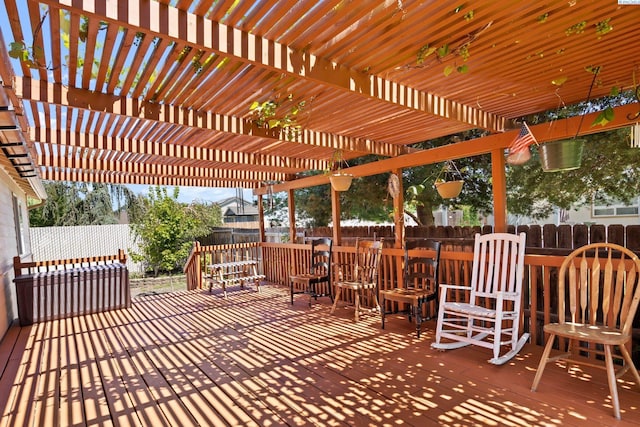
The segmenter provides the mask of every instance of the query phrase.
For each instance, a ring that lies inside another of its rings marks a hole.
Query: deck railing
[[[522,330],[530,333],[532,343],[544,346],[543,324],[557,320],[556,294],[557,282],[557,272],[568,251],[555,249],[551,254],[538,254],[536,249],[525,255],[525,268],[523,304]],[[248,244],[205,246],[194,246],[200,257],[215,256],[221,251],[228,250],[241,251],[252,250],[262,261],[261,268],[266,277],[267,282],[285,286],[289,286],[289,275],[304,270],[309,263],[311,244],[271,243]],[[473,253],[473,239],[444,239],[441,253],[440,274],[441,283],[464,285],[470,284],[470,276]],[[379,289],[390,289],[401,285],[401,269],[404,253],[403,249],[384,247],[379,282]],[[333,246],[333,271],[335,276],[340,266],[352,264],[355,251],[354,246]],[[637,318],[634,330],[635,347],[640,339],[640,318]],[[203,286],[197,277],[189,278],[189,272],[185,270],[192,289]],[[416,255],[433,255],[430,250],[416,250]],[[457,298],[464,300],[469,296],[462,292]],[[194,274],[201,277],[203,269]],[[200,261],[201,265],[205,265],[204,261]]]

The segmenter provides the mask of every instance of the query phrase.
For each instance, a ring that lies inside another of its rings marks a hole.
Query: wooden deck
[[[218,293],[201,290],[137,298],[131,308],[11,329],[0,344],[0,406],[3,426],[106,425],[182,426],[195,425],[254,425],[259,426],[340,425],[359,426],[404,425],[576,426],[593,425],[637,425],[640,421],[640,392],[627,376],[619,384],[623,421],[615,421],[608,402],[605,371],[575,371],[571,376],[560,368],[548,367],[537,393],[529,391],[542,347],[527,345],[518,357],[500,368],[486,363],[490,351],[471,347],[442,353],[429,349],[433,338],[433,324],[416,340],[414,327],[401,317],[390,315],[386,330],[381,330],[379,317],[371,314],[355,325],[351,309],[340,309],[331,317],[326,297],[308,309],[305,296],[297,296],[293,308],[288,301],[288,289],[265,285],[260,294],[251,289],[230,291],[227,301]]]

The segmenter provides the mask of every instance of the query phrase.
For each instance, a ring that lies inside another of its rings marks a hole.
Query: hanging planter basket
[[[576,169],[580,167],[584,143],[584,139],[574,139],[554,141],[540,145],[538,148],[539,157],[543,171],[548,172],[568,171]]]
[[[436,182],[435,185],[436,189],[442,198],[454,198],[458,196],[461,192],[464,181],[462,180],[457,180],[453,181]]]
[[[447,160],[444,165],[435,181],[434,185],[437,191],[442,198],[456,198],[460,193],[464,184],[463,176],[460,172],[455,164],[452,160]]]
[[[346,191],[350,188],[353,178],[353,174],[335,173],[329,177],[332,187],[336,191]]]

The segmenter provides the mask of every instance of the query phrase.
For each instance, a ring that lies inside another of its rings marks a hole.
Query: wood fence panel
[[[543,227],[543,240],[544,248],[557,248],[557,235],[556,226],[552,224],[545,224]]]
[[[532,247],[541,248],[543,243],[542,236],[542,228],[538,225],[532,225],[528,227],[529,229],[527,235],[527,239],[526,243],[527,247]]]
[[[624,246],[625,244],[625,227],[619,224],[615,224],[607,226],[607,241],[618,244]]]
[[[634,251],[640,251],[640,225],[631,225],[626,227],[626,247]]]
[[[569,249],[573,248],[573,242],[572,229],[570,225],[562,224],[557,227],[557,248],[562,248]]]
[[[594,243],[607,242],[607,236],[606,229],[605,225],[600,224],[596,224],[589,227],[589,231],[590,235],[589,243]]]
[[[570,248],[577,248],[589,244],[589,227],[583,224],[577,224],[573,226],[573,244]]]

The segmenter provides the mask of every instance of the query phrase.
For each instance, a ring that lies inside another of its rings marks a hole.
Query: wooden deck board
[[[234,290],[227,300],[206,291],[183,292],[138,298],[132,308],[43,323],[24,328],[12,327],[0,344],[2,373],[0,380],[2,425],[139,425],[157,427],[166,425],[343,426],[376,425],[503,425],[516,427],[534,425],[636,425],[640,417],[640,387],[633,385],[629,374],[618,383],[623,420],[619,422],[611,414],[605,371],[584,368],[568,373],[560,367],[548,366],[537,393],[529,391],[542,348],[528,344],[515,359],[503,366],[489,365],[490,350],[474,347],[442,352],[431,350],[434,324],[427,321],[420,339],[416,339],[414,326],[399,315],[381,329],[379,317],[370,313],[354,324],[352,310],[339,310],[331,316],[329,301],[319,301],[310,308],[305,304],[289,305],[287,288],[264,286],[260,294],[250,290]]]

